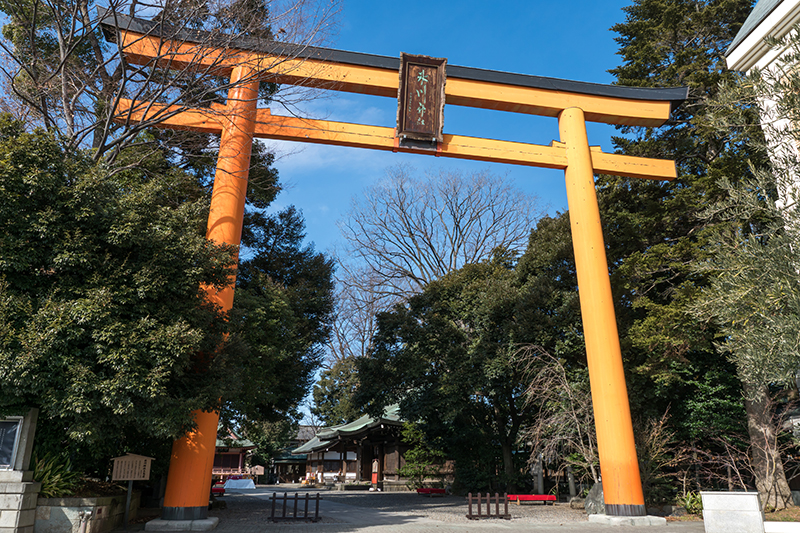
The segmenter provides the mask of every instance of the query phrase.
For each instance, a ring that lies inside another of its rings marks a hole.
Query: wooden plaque
[[[410,139],[432,143],[443,142],[443,110],[445,98],[446,66],[446,59],[412,55],[401,53],[400,79],[398,95],[397,134],[400,140]]]
[[[131,454],[113,459],[113,463],[112,480],[117,481],[144,480],[148,480],[150,476],[150,468],[153,458]]]

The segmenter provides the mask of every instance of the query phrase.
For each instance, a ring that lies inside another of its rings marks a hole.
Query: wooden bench
[[[418,488],[416,490],[418,494],[424,495],[429,497],[436,496],[444,496],[446,492],[444,488]]]
[[[552,505],[556,500],[556,495],[542,495],[520,494],[508,494],[508,501],[516,501],[519,506],[522,501],[541,501],[546,506],[549,501]]]

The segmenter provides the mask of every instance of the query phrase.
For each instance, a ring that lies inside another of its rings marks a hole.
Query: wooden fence
[[[479,492],[475,498],[472,493],[468,493],[468,511],[467,518],[473,520],[484,518],[497,518],[510,519],[510,515],[508,512],[508,500],[507,493],[500,497],[498,493],[494,493],[494,504],[495,512],[492,514],[492,498],[490,492],[482,496]],[[476,513],[473,513],[473,503],[476,503]],[[503,514],[500,514],[500,508],[501,502],[503,505]],[[483,511],[483,505],[485,502],[485,514]]]
[[[319,521],[319,508],[320,496],[317,492],[314,497],[307,493],[301,498],[296,492],[291,499],[286,491],[281,499],[277,493],[273,493],[271,499],[271,507],[270,520],[274,522],[282,520],[305,520],[313,522]],[[314,516],[309,516],[309,502],[314,501]],[[276,511],[276,506],[282,499],[282,509],[279,517]],[[298,515],[298,507],[300,502],[303,502],[303,511],[302,515]],[[293,502],[293,511],[291,505]]]

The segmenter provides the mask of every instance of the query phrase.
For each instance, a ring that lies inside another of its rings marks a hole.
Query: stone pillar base
[[[589,516],[589,522],[614,526],[666,526],[667,522],[665,518],[656,516],[615,516],[600,514],[594,514]]]
[[[33,533],[38,495],[42,483],[32,482],[32,471],[0,471],[0,533]]]

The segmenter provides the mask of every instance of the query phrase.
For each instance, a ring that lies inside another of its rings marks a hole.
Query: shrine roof
[[[216,448],[256,448],[256,445],[251,441],[241,436],[232,429],[228,428],[227,430],[219,423],[217,436],[215,444]]]
[[[314,451],[321,448],[327,447],[330,441],[322,441],[316,436],[310,440],[305,443],[301,446],[293,450],[291,450],[291,454],[295,455],[306,454]]]
[[[399,406],[396,404],[386,408],[382,417],[376,418],[365,415],[352,422],[320,429],[315,437],[296,449],[292,450],[292,454],[297,454],[308,453],[326,448],[332,445],[337,441],[343,438],[352,437],[361,433],[365,433],[371,429],[386,426],[401,426],[402,422],[400,418]]]
[[[285,450],[273,457],[273,462],[277,464],[290,464],[295,463],[302,462],[307,460],[307,454],[295,454],[287,450]]]

